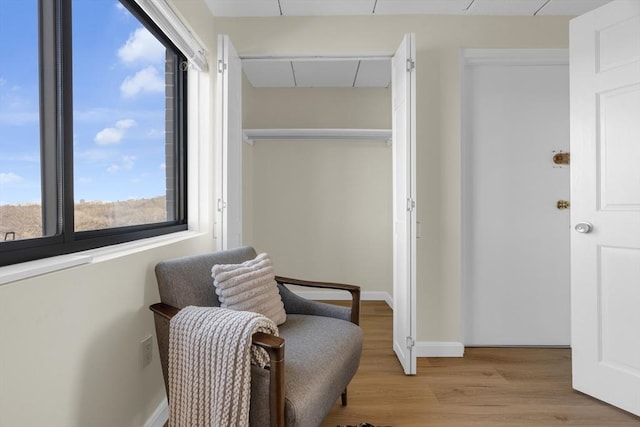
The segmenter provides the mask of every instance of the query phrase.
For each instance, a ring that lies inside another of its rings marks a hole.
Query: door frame
[[[217,41],[217,88],[216,113],[217,135],[216,186],[217,196],[215,208],[216,213],[215,230],[216,250],[225,250],[240,246],[242,242],[243,221],[242,188],[242,110],[241,102],[242,91],[241,60],[228,35],[220,34]],[[239,85],[240,95],[231,94],[231,84]],[[232,105],[236,108],[229,108],[232,104],[234,98],[240,100]],[[234,75],[239,69],[240,75]]]
[[[413,204],[410,217],[411,224],[410,241],[411,249],[410,253],[409,280],[406,287],[408,304],[411,308],[409,315],[409,330],[406,342],[410,350],[408,374],[416,374],[416,357],[415,344],[417,332],[416,315],[416,251],[417,245],[415,204],[416,200],[416,167],[412,166],[408,177],[403,177],[403,181],[409,179],[410,197]],[[218,208],[217,217],[220,224],[216,224],[218,250],[227,248],[227,227],[225,217],[227,209],[225,196],[234,185],[234,182],[228,182],[233,178],[224,172],[228,169],[232,169],[229,163],[236,162],[241,163],[236,167],[241,168],[242,162],[241,150],[239,157],[227,158],[224,151],[228,146],[228,132],[218,128],[218,157],[216,161],[218,184]],[[218,63],[217,107],[218,127],[223,126],[228,113],[223,109],[226,105],[224,95],[228,93],[228,87],[224,85],[229,81],[225,67],[225,45],[233,45],[229,35],[219,34],[218,38],[219,42]],[[416,116],[415,51],[415,34],[404,35],[403,41],[408,37],[411,42],[410,46],[413,50],[410,58],[414,68],[409,70],[409,77],[412,83],[412,93],[410,99],[409,113],[411,120],[411,129],[407,129],[407,133],[410,137],[410,142],[407,146],[408,153],[407,157],[415,163]],[[407,201],[401,204],[403,209],[407,209]],[[355,57],[367,57],[367,55],[351,55]],[[242,195],[242,186],[240,180],[239,189]],[[393,58],[395,52],[388,57]],[[273,55],[265,58],[273,59]],[[257,59],[254,57],[246,57],[250,59]],[[240,229],[243,228],[241,219]],[[392,199],[392,204],[396,203]]]
[[[469,209],[471,195],[468,184],[470,179],[468,171],[472,163],[470,152],[470,142],[471,138],[469,126],[471,113],[469,106],[469,88],[466,84],[470,66],[482,64],[516,66],[569,65],[569,50],[561,48],[551,48],[549,49],[462,49],[460,53],[460,82],[461,104],[460,108],[461,116],[460,123],[461,135],[460,158],[461,208],[460,228],[461,232],[460,243],[460,279],[461,283],[460,302],[460,334],[462,343],[466,344],[467,333],[466,329],[468,308],[473,303],[469,297],[471,280],[468,266],[471,254],[469,239],[469,223],[471,216]]]

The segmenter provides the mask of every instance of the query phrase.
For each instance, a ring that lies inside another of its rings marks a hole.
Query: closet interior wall
[[[392,292],[392,149],[385,141],[375,140],[274,140],[256,141],[254,146],[243,143],[244,241],[272,254],[278,274],[330,281],[350,282],[361,285],[364,292]],[[243,128],[248,129],[325,129],[391,129],[391,88],[255,88],[244,77],[243,88]]]

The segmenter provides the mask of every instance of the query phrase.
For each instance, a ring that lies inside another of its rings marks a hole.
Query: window
[[[22,0],[3,1],[0,7],[0,37],[11,42],[0,44],[0,210],[0,266],[124,242],[186,229],[186,58],[132,0]]]
[[[0,39],[5,40],[20,40],[20,45],[9,43],[0,43],[0,54],[2,58],[0,65],[0,240],[14,240],[18,236],[38,237],[42,235],[40,195],[41,191],[40,137],[41,131],[39,112],[38,19],[37,0],[20,2],[4,2],[0,7]],[[20,20],[16,19],[16,14],[24,18]]]

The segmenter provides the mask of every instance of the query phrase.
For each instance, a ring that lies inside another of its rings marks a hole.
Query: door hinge
[[[218,199],[217,203],[218,207],[218,212],[222,212],[224,208],[225,210],[228,204],[221,199]]]
[[[227,66],[223,61],[224,60],[220,60],[222,59],[218,60],[218,73],[223,73]]]
[[[407,60],[407,72],[410,72],[414,70],[415,68],[415,62],[413,59],[409,58]]]
[[[412,337],[408,336],[406,338],[406,343],[407,349],[411,349],[415,346],[415,342]]]
[[[416,204],[415,200],[411,199],[413,198],[408,198],[407,201],[407,211],[412,212],[415,210]]]

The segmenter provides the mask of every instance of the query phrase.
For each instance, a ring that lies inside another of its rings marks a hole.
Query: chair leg
[[[341,396],[341,402],[343,407],[346,406],[347,406],[347,390],[345,387],[345,389]]]

